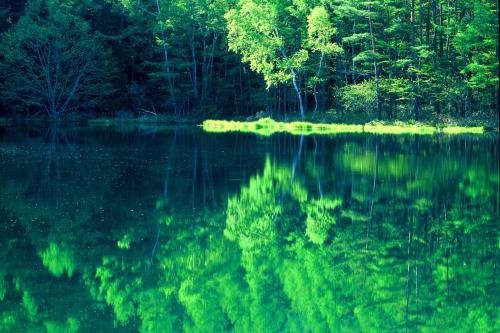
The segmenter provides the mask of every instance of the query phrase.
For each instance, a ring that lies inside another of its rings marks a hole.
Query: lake
[[[33,127],[0,127],[0,332],[401,332],[492,332],[500,330],[499,255],[500,240],[499,151],[498,134],[444,136],[343,134],[334,136],[297,136],[278,134],[267,137],[238,133],[208,134],[198,127],[167,128],[144,127],[86,128]]]

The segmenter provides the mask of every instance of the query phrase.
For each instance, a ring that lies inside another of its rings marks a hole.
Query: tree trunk
[[[380,94],[379,84],[378,67],[378,59],[374,59],[373,62],[375,79],[376,87],[376,96],[377,118],[380,119],[381,117]],[[370,13],[368,17],[370,34],[371,44],[373,55],[375,58],[376,52],[374,40],[373,25]],[[368,10],[370,11],[371,10],[371,6],[369,6]]]
[[[295,91],[298,99],[299,106],[301,118],[303,121],[305,118],[305,111],[300,87],[299,87],[297,82],[296,75],[295,71],[293,69],[291,70],[292,74],[292,80],[294,88]]]
[[[197,69],[197,63],[195,45],[195,28],[193,23],[191,34],[191,42],[190,40],[191,48],[192,65],[193,85],[193,93],[195,100],[195,102],[198,98],[198,79],[197,74],[198,76]]]
[[[176,99],[174,86],[170,74],[169,60],[168,49],[166,45],[166,38],[165,33],[162,29],[161,36],[163,43],[163,52],[164,56],[165,70],[167,74],[167,79],[169,92],[171,96],[174,112],[177,116],[177,103]],[[161,11],[159,0],[156,0],[157,10],[157,18],[159,18]]]
[[[305,112],[304,105],[301,93],[301,90],[297,82],[297,76],[295,71],[293,68],[289,68],[292,75],[292,83],[298,99],[301,118],[303,121],[305,118]],[[281,47],[280,51],[282,55],[285,60],[289,60],[284,49],[282,48]],[[276,36],[279,36],[278,30],[276,28],[275,31]]]
[[[318,108],[317,86],[317,83],[316,81],[313,88],[313,92],[315,103],[315,107],[313,112],[313,116],[314,116]],[[324,53],[322,52],[321,54],[317,72],[316,75],[318,81],[320,76],[323,62],[324,57]]]
[[[351,43],[351,49],[352,65],[352,69],[351,76],[352,82],[350,83],[355,84],[356,82],[355,74],[356,70],[356,65],[354,60],[355,58],[355,52],[354,43]],[[356,34],[356,22],[354,19],[353,24],[353,34]]]

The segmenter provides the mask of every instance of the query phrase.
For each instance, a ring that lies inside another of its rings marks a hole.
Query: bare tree
[[[26,108],[35,108],[53,117],[78,108],[87,108],[97,103],[101,99],[113,92],[111,83],[114,69],[110,61],[110,54],[99,39],[91,33],[89,26],[79,18],[62,12],[45,3],[44,5],[29,7],[26,14],[22,17],[12,30],[4,34],[0,46],[0,54],[4,54],[0,66],[0,71],[4,84],[1,89],[4,100],[13,103],[20,103]]]

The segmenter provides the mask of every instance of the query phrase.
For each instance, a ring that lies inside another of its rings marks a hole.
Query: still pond
[[[499,155],[498,135],[385,135],[351,134],[303,137],[281,134],[265,137],[244,133],[210,134],[197,127],[175,128],[32,127],[0,127],[0,332],[418,332],[500,332],[499,255],[500,240]]]

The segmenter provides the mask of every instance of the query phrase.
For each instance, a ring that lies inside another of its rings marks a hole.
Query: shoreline
[[[109,127],[122,125],[143,126],[171,126],[175,125],[200,126],[205,132],[214,133],[239,132],[244,133],[251,133],[263,136],[268,136],[278,133],[288,133],[294,135],[327,135],[355,133],[380,134],[394,135],[403,134],[431,135],[440,134],[479,134],[499,132],[499,129],[485,126],[463,126],[452,124],[433,125],[425,123],[418,123],[398,121],[392,122],[374,121],[362,124],[334,123],[317,123],[301,121],[276,121],[270,118],[264,118],[254,121],[220,120],[211,120],[197,121],[193,119],[179,120],[181,119],[148,117],[140,118],[100,118],[78,119],[62,119],[54,121],[47,119],[27,119],[0,117],[0,126],[9,126],[27,124],[74,124],[93,127]]]
[[[295,135],[329,135],[345,133],[389,134],[395,135],[402,134],[434,135],[435,134],[483,134],[488,132],[484,126],[467,126],[449,125],[437,126],[421,123],[414,124],[402,122],[386,123],[372,122],[364,124],[319,123],[304,122],[300,121],[288,122],[278,122],[268,118],[264,118],[257,121],[237,121],[215,120],[205,120],[201,126],[204,131],[214,133],[236,132],[253,133],[260,135],[267,136],[277,133],[287,133]]]

